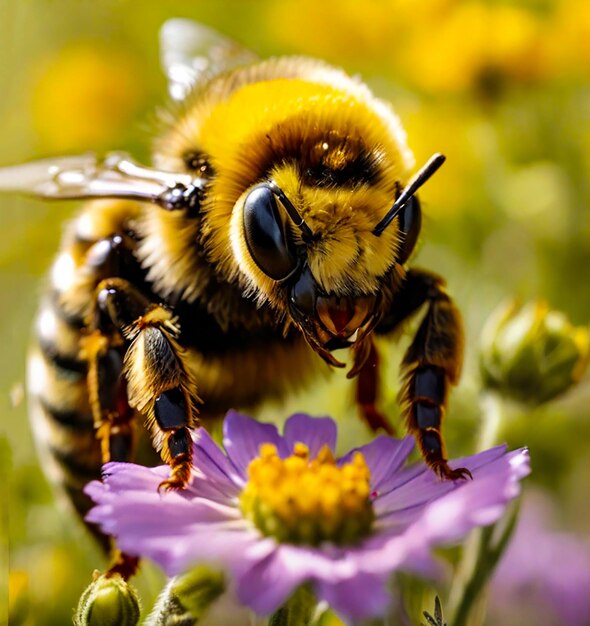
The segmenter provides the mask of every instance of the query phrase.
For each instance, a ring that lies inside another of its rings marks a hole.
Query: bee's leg
[[[366,340],[369,344],[367,349],[369,353],[364,358],[364,362],[358,371],[356,383],[356,402],[359,408],[362,418],[367,424],[373,432],[383,431],[390,435],[395,435],[395,430],[393,426],[387,418],[376,406],[379,388],[379,356],[377,348],[369,336]]]
[[[162,306],[151,302],[127,281],[117,278],[109,278],[100,282],[97,289],[97,305],[98,325],[104,325],[107,321],[115,327],[129,344],[123,363],[123,374],[127,382],[127,396],[129,405],[145,416],[155,449],[172,469],[171,477],[162,483],[161,488],[184,488],[190,478],[192,443],[189,429],[198,424],[196,405],[199,400],[196,394],[196,385],[185,365],[185,353],[177,340],[179,331],[169,310]]]
[[[128,580],[135,575],[139,567],[139,557],[128,555],[113,547],[111,559],[111,565],[105,574],[108,576],[113,576],[117,574],[121,575],[124,580]]]
[[[89,333],[81,339],[81,354],[88,363],[88,385],[89,401],[93,415],[96,437],[100,440],[102,460],[103,464],[112,461],[130,461],[133,457],[133,412],[127,400],[126,382],[123,374],[123,359],[122,354],[123,338],[114,326],[112,321],[97,302],[92,320],[89,325]],[[110,565],[106,576],[121,575],[125,581],[135,575],[139,566],[139,559],[121,552],[117,547],[114,538],[109,538]]]
[[[109,317],[101,310],[100,303],[95,295],[91,311],[88,317],[86,334],[80,339],[80,353],[88,365],[87,379],[89,402],[93,417],[95,431],[101,445],[102,464],[111,461],[130,461],[133,457],[133,421],[134,413],[127,401],[126,381],[122,374],[124,349],[124,339]],[[123,271],[127,273],[134,270],[134,258],[130,252],[132,245],[127,235],[117,232],[109,237],[99,240],[90,247],[86,257],[83,271],[100,282],[101,277],[116,275]]]
[[[449,386],[457,383],[460,375],[463,350],[463,331],[460,313],[445,290],[443,278],[422,270],[409,270],[400,292],[396,293],[394,308],[389,316],[385,316],[380,332],[392,330],[406,318],[423,305],[427,305],[426,312],[415,337],[404,357],[402,367],[404,383],[400,393],[400,402],[408,429],[416,437],[424,460],[442,478],[453,480],[470,476],[469,470],[462,468],[453,470],[448,466],[441,428],[447,402]]]
[[[133,412],[127,401],[125,378],[122,377],[123,361],[119,343],[98,329],[81,338],[81,354],[88,363],[88,384],[89,400],[94,422],[95,433],[101,445],[102,464],[112,461],[130,461],[133,457],[133,435],[132,428]]]

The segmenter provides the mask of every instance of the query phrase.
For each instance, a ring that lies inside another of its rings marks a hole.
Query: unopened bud
[[[220,598],[226,589],[225,577],[223,573],[205,566],[198,566],[192,570],[171,580],[158,599],[155,607],[147,622],[151,626],[171,626],[175,624],[191,625],[199,623],[204,616]]]
[[[109,576],[103,574],[97,576],[81,596],[74,620],[75,626],[135,626],[139,623],[140,613],[140,604],[136,590],[117,574]]]
[[[588,365],[590,350],[589,328],[573,326],[564,314],[550,310],[544,302],[531,302],[524,305],[513,302],[501,306],[492,313],[485,326],[482,335],[480,362],[484,387],[495,390],[502,394],[525,403],[536,405],[546,402],[565,392],[580,380]]]

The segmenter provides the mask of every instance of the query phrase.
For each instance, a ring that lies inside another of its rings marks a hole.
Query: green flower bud
[[[136,590],[130,585],[118,574],[110,576],[103,574],[97,575],[81,596],[74,620],[75,626],[134,626],[139,623],[140,611],[140,604]]]
[[[177,577],[171,589],[173,593],[186,608],[195,616],[202,616],[210,606],[225,590],[225,581],[223,573],[219,571],[211,569],[205,566],[199,566],[190,571],[182,576]]]
[[[588,328],[573,326],[564,314],[550,310],[544,302],[537,301],[521,305],[516,302],[502,305],[491,314],[482,333],[480,363],[484,387],[525,403],[536,405],[546,402],[565,392],[580,380],[588,365],[590,350],[590,338]]]
[[[184,574],[173,578],[161,594],[151,615],[149,621],[150,626],[171,626],[175,624],[197,624],[224,592],[226,588],[225,578],[222,572],[203,566],[199,566]]]

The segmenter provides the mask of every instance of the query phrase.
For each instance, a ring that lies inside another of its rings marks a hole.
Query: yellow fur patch
[[[244,245],[241,206],[251,186],[272,176],[321,238],[309,251],[309,263],[315,277],[326,291],[350,294],[378,290],[380,277],[392,266],[399,243],[395,221],[380,238],[370,232],[393,204],[397,185],[406,181],[413,163],[399,121],[388,105],[374,97],[365,85],[320,62],[299,58],[282,58],[239,69],[214,79],[188,101],[185,111],[157,144],[156,165],[186,171],[182,156],[192,151],[204,154],[212,172],[201,214],[201,224],[183,227],[182,219],[152,208],[141,229],[146,236],[140,253],[158,292],[165,296],[175,293],[191,300],[198,298],[207,284],[206,266],[210,261],[227,282],[235,282],[244,293],[254,296],[261,304],[269,302],[282,314],[286,309],[274,282],[257,269]],[[326,145],[331,148],[322,163],[334,169],[343,168],[358,145],[368,155],[378,155],[379,177],[374,183],[347,188],[305,186],[295,168],[284,166],[285,157],[311,142],[310,150],[320,156]],[[204,247],[206,259],[201,258],[196,249]],[[165,232],[175,230],[175,238]]]
[[[361,189],[353,193],[348,189],[309,189],[305,193],[297,179],[286,185],[282,179],[276,181],[290,197],[297,199],[300,191],[306,195],[299,202],[300,211],[321,230],[321,225],[329,223],[328,239],[339,238],[343,242],[339,249],[325,245],[316,258],[343,254],[343,258],[335,261],[349,265],[355,261],[350,247],[361,233],[363,238],[358,243],[363,247],[373,247],[382,264],[362,269],[381,275],[393,261],[395,227],[378,239],[369,233],[393,203],[395,185],[406,173],[401,151],[387,131],[387,126],[368,104],[332,87],[312,84],[299,80],[276,80],[249,85],[238,91],[228,102],[218,105],[200,128],[199,139],[204,150],[212,156],[212,162],[217,175],[212,185],[211,199],[204,204],[210,231],[205,233],[212,256],[220,261],[227,274],[233,278],[236,273],[232,255],[227,246],[227,224],[233,210],[241,212],[241,203],[237,202],[244,190],[257,182],[269,164],[280,163],[283,155],[296,149],[290,144],[313,132],[320,138],[323,129],[341,128],[353,135],[361,134],[368,149],[378,147],[388,168],[388,178],[377,190]],[[330,267],[314,273],[319,280],[326,280],[337,271],[335,267]],[[350,223],[340,234],[337,228],[342,218]],[[340,284],[334,284],[330,290],[338,290]],[[356,280],[353,275],[341,281]],[[360,216],[354,214],[360,208]]]

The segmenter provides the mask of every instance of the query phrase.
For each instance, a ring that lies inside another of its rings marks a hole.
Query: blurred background
[[[506,298],[544,298],[551,308],[564,311],[575,325],[588,325],[590,318],[590,4],[585,0],[469,0],[357,0],[160,1],[1,0],[0,11],[0,166],[58,154],[123,149],[148,162],[156,107],[166,104],[166,83],[159,66],[157,38],[160,26],[169,17],[189,17],[218,29],[260,55],[302,54],[320,57],[362,77],[380,97],[392,102],[402,120],[419,165],[437,150],[446,154],[448,162],[421,192],[426,221],[417,262],[444,275],[465,316],[467,330],[466,361],[462,382],[453,396],[446,430],[451,456],[473,451],[480,425],[478,339],[488,314]],[[3,559],[0,622],[5,614],[10,590],[10,624],[67,624],[93,569],[105,565],[85,531],[60,508],[38,465],[28,423],[23,386],[28,339],[44,275],[59,244],[63,222],[76,212],[75,204],[42,202],[7,196],[2,198],[0,250],[0,413],[3,426],[0,442]],[[513,446],[530,445],[534,472],[528,481],[522,529],[488,599],[488,624],[590,625],[590,551],[590,387],[587,376],[573,391],[535,410],[513,405],[502,436]],[[340,375],[284,406],[267,407],[262,416],[281,420],[294,408],[318,414],[331,413],[347,423],[342,442],[344,449],[370,436],[353,416],[351,390]],[[399,348],[384,347],[390,354],[383,404],[395,420]],[[148,564],[136,581],[148,610],[162,583],[161,574]]]

